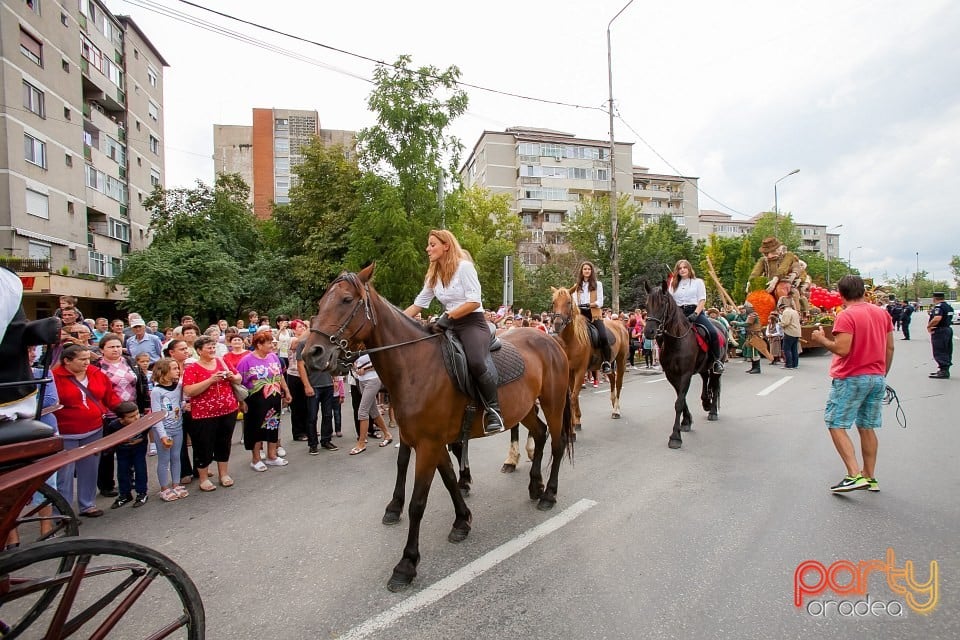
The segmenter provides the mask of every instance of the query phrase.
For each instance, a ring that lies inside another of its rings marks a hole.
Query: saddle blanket
[[[445,369],[455,384],[459,391],[470,397],[475,398],[474,385],[467,368],[465,355],[459,342],[443,339],[441,347]],[[500,349],[490,352],[498,374],[498,386],[502,386],[521,377],[525,370],[524,362],[517,348],[507,340],[502,340]]]

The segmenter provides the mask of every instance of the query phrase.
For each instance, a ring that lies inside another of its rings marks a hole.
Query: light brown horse
[[[581,414],[579,402],[579,396],[586,371],[600,370],[601,356],[599,349],[594,349],[590,343],[587,320],[580,313],[568,289],[551,287],[552,295],[552,317],[557,337],[562,345],[569,361],[569,388],[572,399],[572,409],[574,426],[577,431],[581,428]],[[614,320],[603,320],[610,341],[612,373],[608,375],[610,382],[610,398],[612,406],[612,418],[617,419],[621,417],[620,404],[620,397],[629,351],[629,333],[624,323]]]
[[[414,486],[409,508],[409,533],[400,562],[396,565],[387,586],[392,592],[406,588],[416,575],[419,558],[419,530],[432,480],[437,471],[453,501],[456,517],[447,539],[454,543],[464,540],[470,531],[472,517],[457,484],[457,479],[446,446],[460,441],[461,425],[470,398],[458,391],[444,367],[441,354],[441,337],[407,316],[377,294],[370,281],[374,269],[373,264],[358,273],[343,273],[330,285],[321,299],[302,353],[306,367],[330,372],[357,355],[350,351],[362,342],[386,388],[390,390],[392,406],[400,426],[401,450],[408,446],[416,452]],[[570,415],[570,401],[566,383],[567,359],[559,344],[544,333],[533,329],[513,331],[501,339],[517,348],[526,368],[522,376],[498,389],[505,424],[523,423],[532,433],[536,446],[528,488],[530,498],[538,501],[538,509],[551,510],[557,498],[559,468],[565,452],[572,457],[573,430]],[[550,476],[544,487],[541,464],[548,431],[551,442]],[[470,437],[483,437],[482,410],[477,411],[470,430]],[[537,417],[537,399],[545,422]]]

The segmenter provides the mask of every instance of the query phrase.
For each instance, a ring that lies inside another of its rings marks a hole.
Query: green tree
[[[734,300],[738,302],[742,301],[743,294],[736,291],[736,264],[742,249],[743,239],[738,237],[725,237],[711,234],[703,250],[703,257],[699,265],[700,269],[698,275],[702,275],[706,286],[709,304],[717,306],[722,305],[722,299],[715,283],[709,275],[709,270],[706,258],[709,256],[720,282]]]
[[[953,255],[949,263],[949,266],[956,286],[960,286],[960,255]]]
[[[627,309],[641,307],[645,304],[646,296],[643,285],[645,281],[652,285],[657,284],[671,272],[678,260],[685,259],[698,266],[700,260],[700,251],[685,228],[680,227],[671,216],[663,215],[653,222],[643,225],[637,233],[629,237],[624,245],[621,257],[621,282],[625,283],[621,293],[622,302]]]
[[[730,292],[735,301],[739,304],[745,299],[748,280],[749,275],[753,268],[756,262],[756,253],[754,252],[750,236],[748,235],[741,240],[740,251],[734,266],[734,291]]]
[[[456,222],[451,228],[465,250],[469,251],[474,261],[483,290],[485,308],[497,308],[503,301],[503,265],[505,256],[517,256],[519,245],[525,234],[520,218],[510,210],[509,201],[505,194],[492,195],[482,188],[474,187],[469,189],[460,189],[451,194],[445,202],[445,209]],[[514,268],[514,291],[523,286],[521,282],[525,274],[523,270]]]
[[[605,195],[586,198],[577,208],[575,214],[564,222],[563,231],[569,244],[580,259],[593,262],[601,276],[609,280],[612,247],[611,238],[611,224],[609,196]],[[618,198],[618,228],[621,275],[624,267],[624,254],[629,251],[630,244],[639,234],[642,225],[636,211],[636,207],[629,194],[621,194]],[[609,285],[605,281],[605,290],[609,291]]]
[[[351,225],[360,213],[361,197],[358,184],[362,175],[355,159],[348,158],[345,150],[341,145],[326,146],[318,138],[310,145],[303,148],[303,161],[295,170],[298,179],[290,191],[290,204],[276,206],[273,215],[273,223],[277,232],[275,243],[278,253],[287,258],[284,274],[280,274],[293,298],[292,303],[300,305],[315,303],[327,286],[344,268],[349,247]]]

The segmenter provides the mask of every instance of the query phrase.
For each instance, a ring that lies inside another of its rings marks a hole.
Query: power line
[[[648,148],[675,173],[680,178],[692,186],[702,195],[726,209],[739,215],[750,217],[750,216],[728,205],[706,192],[697,184],[685,177],[682,172],[673,165],[636,131],[618,112],[616,115],[617,119],[621,122]]]
[[[396,63],[389,63],[385,61],[323,43],[283,31],[255,22],[244,19],[197,4],[188,0],[179,0],[183,4],[259,29],[326,49],[335,52],[379,65],[401,70],[406,70]],[[534,97],[457,80],[453,80],[456,85],[503,96],[578,109],[604,111],[602,107],[584,105],[556,100]],[[426,78],[437,80],[442,80],[438,76],[419,70],[414,71]]]

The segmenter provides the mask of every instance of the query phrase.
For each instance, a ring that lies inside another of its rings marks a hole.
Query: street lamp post
[[[609,97],[608,106],[610,145],[610,202],[611,224],[611,249],[610,253],[612,296],[612,309],[614,313],[619,313],[619,238],[617,208],[616,166],[614,129],[613,100],[611,28],[613,23],[630,5],[635,0],[629,0],[608,23],[607,31],[608,75],[608,81]]]
[[[774,186],[775,204],[774,208],[775,216],[775,221],[774,236],[778,235],[779,216],[778,197],[778,192],[777,187],[778,183],[795,174],[799,173],[800,169],[795,169],[774,182]]]
[[[861,245],[848,250],[848,268],[851,273],[853,268],[852,263],[852,251],[857,250],[863,248],[862,245]]]
[[[919,252],[916,252],[916,272],[914,277],[915,283],[915,298],[918,305],[920,300],[919,291],[919,281],[920,277],[919,258]]]
[[[826,239],[827,241],[825,249],[826,257],[826,265],[827,269],[826,280],[827,290],[830,290],[831,286],[830,271],[830,244],[829,239],[830,231],[838,229],[843,227],[843,224],[828,228],[826,231],[827,238]]]

